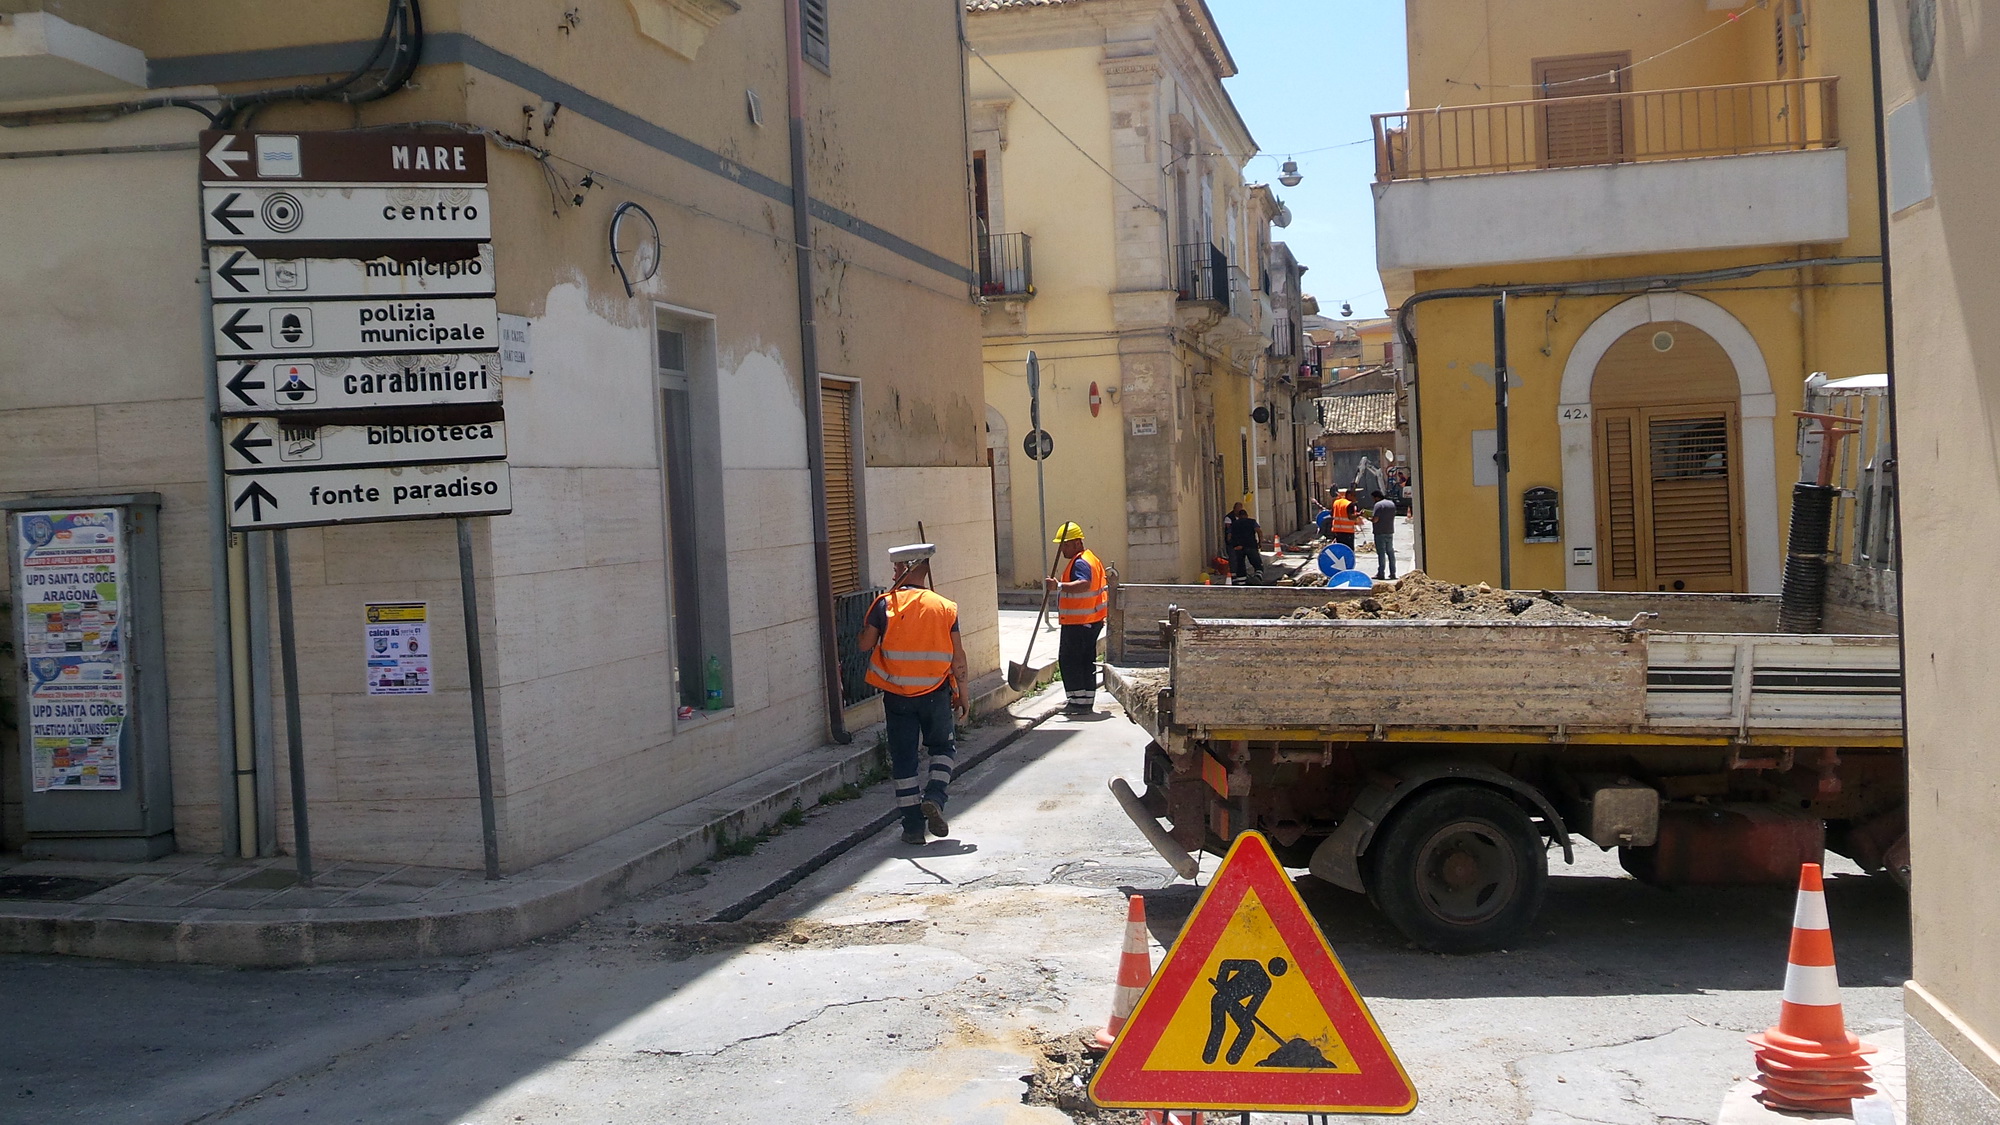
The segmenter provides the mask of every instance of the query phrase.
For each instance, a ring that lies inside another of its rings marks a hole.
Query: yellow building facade
[[[1807,376],[1879,373],[1885,361],[1867,12],[1860,7],[1785,0],[1742,6],[1653,0],[1460,3],[1408,0],[1410,105],[1421,108],[1376,116],[1378,260],[1403,338],[1422,566],[1445,579],[1501,580],[1504,508],[1507,578],[1515,587],[1776,592],[1792,487],[1800,478],[1796,419]],[[1495,369],[1507,367],[1504,500]]]
[[[1270,225],[1283,206],[1268,190],[1246,183],[1242,172],[1256,146],[1220,83],[1236,69],[1204,4],[1103,0],[1053,5],[1011,0],[966,0],[971,143],[985,342],[986,421],[1001,585],[1033,586],[1052,561],[1052,529],[1071,519],[1082,525],[1092,547],[1128,581],[1191,581],[1220,550],[1220,517],[1243,500],[1271,532],[1273,509],[1298,507],[1290,487],[1299,447],[1291,430],[1287,388],[1284,425],[1275,425],[1278,378],[1297,368],[1297,344],[1274,340],[1274,302],[1266,283]],[[1034,427],[1027,360],[1032,351],[1039,368],[1039,425],[1051,448],[1038,476],[1026,442]]]

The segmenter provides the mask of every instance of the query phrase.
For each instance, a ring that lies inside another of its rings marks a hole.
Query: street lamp
[[[1298,168],[1296,160],[1288,159],[1282,163],[1279,181],[1283,186],[1290,187],[1298,186],[1302,181],[1303,177]]]

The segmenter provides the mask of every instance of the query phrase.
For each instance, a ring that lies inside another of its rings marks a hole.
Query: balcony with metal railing
[[[1178,301],[1211,303],[1226,313],[1230,311],[1237,286],[1235,276],[1238,272],[1220,249],[1208,243],[1194,243],[1177,246],[1175,281]]]
[[[1274,315],[1269,327],[1269,343],[1266,353],[1274,358],[1289,358],[1298,356],[1301,351],[1299,325],[1287,312],[1279,312]]]
[[[1837,78],[1813,78],[1440,107],[1374,115],[1378,260],[1387,269],[1424,269],[1693,250],[1839,241],[1847,236],[1847,161],[1840,143]]]
[[[982,297],[1026,298],[1034,294],[1031,237],[1024,233],[982,234],[978,239],[978,264],[979,292]]]

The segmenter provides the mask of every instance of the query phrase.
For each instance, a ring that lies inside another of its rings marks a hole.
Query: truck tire
[[[1470,953],[1504,947],[1525,932],[1540,908],[1547,882],[1546,845],[1528,815],[1507,796],[1484,786],[1457,784],[1427,789],[1396,808],[1365,856],[1365,881],[1371,900],[1391,923],[1423,949],[1444,953]]]

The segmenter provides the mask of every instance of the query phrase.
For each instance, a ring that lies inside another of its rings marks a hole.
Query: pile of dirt
[[[1532,594],[1519,591],[1494,590],[1485,583],[1468,586],[1434,580],[1421,572],[1412,572],[1393,584],[1380,587],[1359,598],[1294,610],[1289,616],[1294,619],[1375,620],[1398,619],[1429,619],[1504,622],[1612,623],[1612,619],[1567,606],[1558,594],[1545,590]]]
[[[920,941],[930,923],[916,920],[869,922],[841,925],[800,919],[783,921],[706,922],[668,923],[632,928],[629,937],[650,942],[663,959],[676,960],[748,945],[771,944],[790,946],[841,947],[854,945],[903,944]]]
[[[1039,1056],[1034,1072],[1020,1076],[1027,1087],[1022,1096],[1023,1104],[1055,1107],[1078,1122],[1090,1125],[1134,1125],[1142,1121],[1142,1111],[1099,1108],[1089,1100],[1087,1088],[1102,1057],[1093,1052],[1095,1032],[1088,1030],[1079,1030],[1060,1035],[1038,1037],[1037,1045]]]

